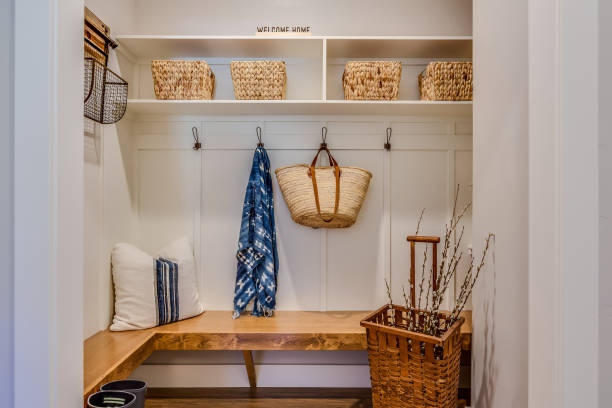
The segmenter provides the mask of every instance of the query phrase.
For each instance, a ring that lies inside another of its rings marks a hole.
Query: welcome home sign
[[[256,35],[311,35],[311,26],[256,26]]]

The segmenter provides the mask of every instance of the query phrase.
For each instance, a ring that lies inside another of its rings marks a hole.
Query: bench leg
[[[243,355],[246,369],[248,377],[250,387],[253,389],[257,387],[256,376],[253,358],[252,351],[248,350],[242,350]]]

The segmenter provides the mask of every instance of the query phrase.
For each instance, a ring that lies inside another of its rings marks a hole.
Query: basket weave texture
[[[352,226],[356,220],[366,195],[372,175],[369,171],[355,167],[340,167],[340,196],[337,214],[334,216],[336,185],[334,167],[316,167],[316,173],[321,213],[320,217],[316,207],[312,182],[309,176],[309,165],[301,164],[279,168],[275,171],[279,185],[292,217],[293,221],[301,225],[317,228],[344,228]],[[326,222],[322,219],[329,219],[333,218],[330,222]]]
[[[364,319],[360,324],[366,328],[372,388],[373,408],[397,408],[401,407],[422,408],[457,408],[461,347],[460,328],[465,319],[461,318],[447,328],[441,337],[429,336],[407,330],[409,309],[395,305],[385,305]],[[447,322],[448,315],[438,314],[442,321]],[[420,318],[424,318],[425,312],[421,312]]]
[[[348,61],[343,74],[343,82],[344,96],[346,100],[396,100],[398,97],[401,72],[401,62],[397,61]]]
[[[215,85],[215,76],[206,61],[198,60],[152,60],[151,67],[154,84],[154,88],[157,99],[164,100],[209,100],[213,97]]]
[[[473,94],[473,74],[471,62],[431,62],[423,72],[418,77],[421,100],[444,101],[467,101],[472,100]]]
[[[286,86],[287,82],[286,69],[286,65],[284,61],[232,61],[230,65],[232,79],[235,99],[240,100],[284,100],[286,96]]]

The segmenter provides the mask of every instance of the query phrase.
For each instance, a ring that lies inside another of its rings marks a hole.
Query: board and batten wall
[[[368,194],[356,224],[348,229],[333,230],[304,227],[293,223],[274,176],[277,231],[280,263],[278,310],[371,310],[386,302],[384,279],[390,280],[395,301],[402,299],[402,285],[408,285],[409,249],[405,236],[414,232],[421,208],[427,208],[420,230],[423,234],[442,235],[444,224],[449,217],[456,183],[464,186],[459,205],[464,205],[471,197],[472,136],[470,118],[416,117],[313,117],[256,116],[252,117],[151,118],[135,120],[132,127],[133,149],[131,187],[134,199],[134,243],[152,254],[169,242],[185,235],[193,241],[202,301],[207,310],[231,310],[236,269],[235,255],[245,189],[257,140],[255,130],[260,125],[273,169],[292,164],[310,162],[319,145],[322,125],[328,128],[327,141],[340,164],[367,168],[373,175]],[[178,353],[156,354],[133,374],[146,379],[154,386],[243,386],[246,380],[243,368],[233,364],[239,353],[193,352],[188,359]],[[312,386],[368,386],[369,376],[365,353],[351,353],[352,359],[340,353],[323,353],[324,358],[312,352],[288,353],[256,353],[259,373],[269,386],[288,386],[286,371],[291,365],[318,366],[312,358],[327,361],[329,377],[304,374],[295,385]],[[193,151],[192,127],[198,128],[204,146],[200,151]],[[393,128],[392,149],[389,153],[383,148],[386,127]],[[465,246],[470,245],[471,215],[466,220]],[[171,380],[164,375],[170,363],[174,368]],[[228,376],[212,375],[221,372]]]

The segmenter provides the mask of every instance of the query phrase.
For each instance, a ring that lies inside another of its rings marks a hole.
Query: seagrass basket
[[[287,82],[286,69],[286,65],[284,61],[232,61],[230,65],[232,79],[235,99],[240,100],[284,100],[286,96],[286,88]]]
[[[213,98],[215,86],[215,76],[206,61],[200,60],[152,60],[151,67],[154,84],[154,89],[157,99],[164,100],[209,100]]]
[[[419,75],[418,80],[421,100],[444,101],[468,101],[473,99],[473,74],[471,62],[431,62],[423,72]]]
[[[398,97],[401,72],[401,62],[397,61],[348,61],[343,74],[343,82],[344,96],[346,100],[396,100]]]
[[[339,166],[327,148],[323,145],[310,165],[301,164],[279,168],[275,171],[280,188],[293,220],[298,224],[315,228],[344,228],[352,226],[356,221],[366,195],[372,175],[369,171],[355,167]],[[316,161],[321,151],[328,152],[331,166],[316,167]]]
[[[363,319],[360,325],[366,328],[372,390],[373,408],[456,408],[458,400],[459,373],[461,350],[461,338],[460,329],[465,319],[461,317],[452,323],[448,314],[438,313],[441,336],[430,336],[408,330],[411,315],[413,320],[426,318],[427,312],[415,309],[410,310],[397,305],[385,305]]]

